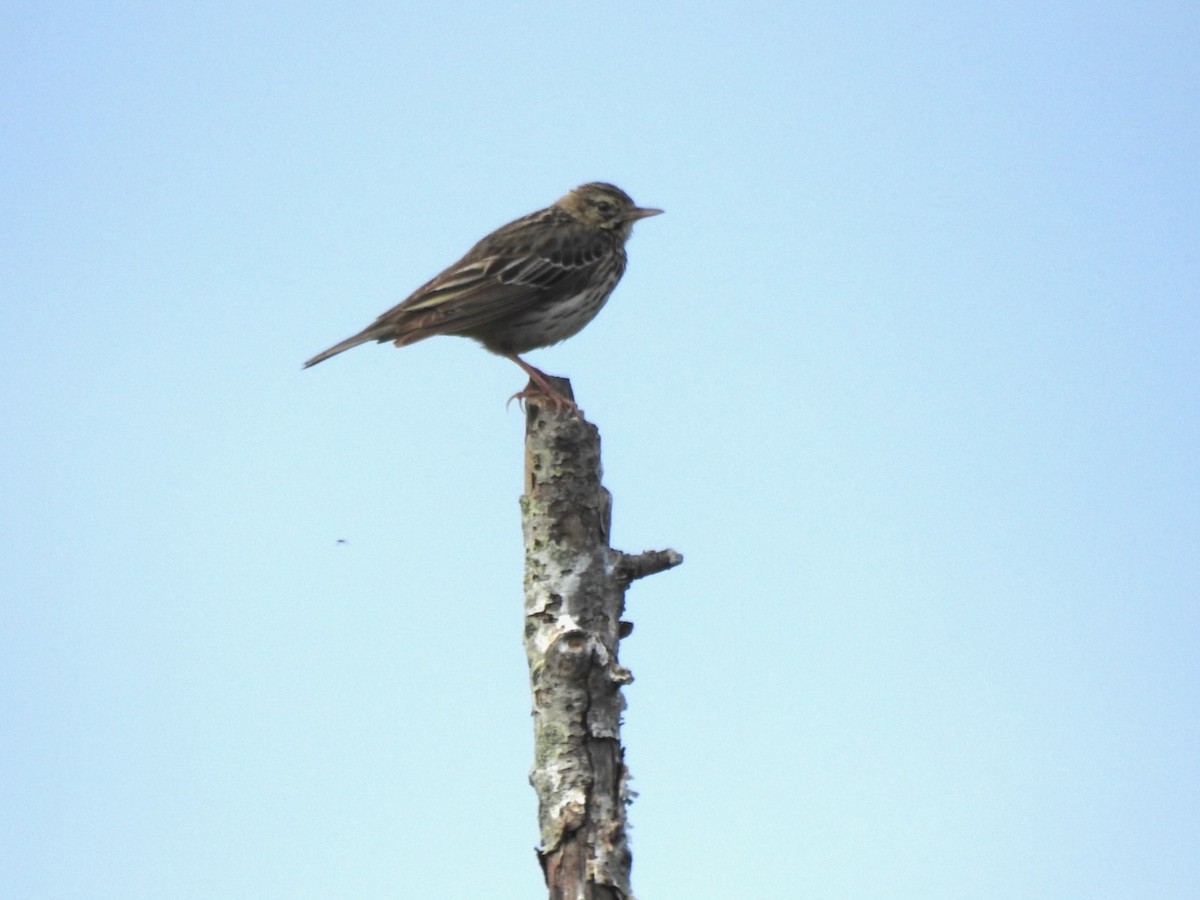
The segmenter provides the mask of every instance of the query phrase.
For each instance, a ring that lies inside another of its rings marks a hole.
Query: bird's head
[[[598,182],[585,184],[573,189],[556,204],[575,218],[592,227],[616,232],[624,239],[628,238],[634,221],[659,214],[664,210],[649,208],[641,208],[621,189],[611,184]]]

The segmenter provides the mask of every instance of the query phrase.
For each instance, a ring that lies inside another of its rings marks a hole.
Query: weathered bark
[[[535,761],[530,778],[539,798],[540,858],[551,900],[633,900],[630,885],[631,856],[626,835],[627,773],[620,737],[622,686],[632,681],[632,674],[618,662],[618,641],[632,629],[622,618],[625,591],[633,580],[679,565],[683,558],[672,549],[628,556],[608,546],[611,499],[602,486],[598,429],[568,409],[556,410],[552,403],[531,392],[527,400],[525,491],[521,503],[525,550],[525,643],[530,672],[535,736]],[[552,379],[565,396],[571,396],[569,381]]]

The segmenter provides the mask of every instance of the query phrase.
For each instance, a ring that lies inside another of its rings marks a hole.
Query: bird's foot
[[[511,396],[508,400],[506,406],[511,404],[512,400],[517,400],[521,409],[525,411],[527,401],[531,399],[535,401],[546,401],[552,406],[555,413],[560,413],[564,408],[572,411],[581,418],[583,418],[583,412],[573,400],[554,390],[549,385],[543,386],[534,384]]]
[[[515,354],[503,354],[508,358],[520,366],[530,377],[530,383],[521,391],[508,398],[509,405],[516,398],[524,411],[526,401],[530,399],[548,401],[553,407],[555,413],[561,413],[564,408],[573,411],[578,417],[583,418],[583,413],[571,397],[551,383],[550,377]],[[556,379],[565,386],[566,391],[570,392],[570,383],[564,379]]]

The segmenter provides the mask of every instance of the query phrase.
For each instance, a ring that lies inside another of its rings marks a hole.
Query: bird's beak
[[[634,208],[625,215],[625,219],[630,222],[661,214],[665,211],[660,209],[650,208]]]

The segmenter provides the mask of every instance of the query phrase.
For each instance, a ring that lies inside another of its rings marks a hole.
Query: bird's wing
[[[465,333],[486,324],[519,313],[544,300],[549,291],[571,292],[577,283],[580,288],[588,281],[594,268],[611,250],[604,235],[562,226],[538,241],[537,230],[513,228],[526,223],[519,221],[479,242],[466,256],[413,293],[407,300],[381,315],[368,331],[380,335],[377,339],[408,343],[433,334]]]

